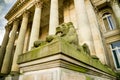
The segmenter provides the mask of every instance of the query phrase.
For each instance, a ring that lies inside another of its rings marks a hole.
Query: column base
[[[0,80],[19,80],[19,77],[20,73],[16,72],[10,72],[10,74],[2,74],[1,72],[0,76]]]
[[[5,75],[4,74],[0,74],[0,80],[5,80],[5,76],[4,78]]]
[[[12,76],[8,75],[9,76],[5,77],[5,80],[12,80]]]
[[[16,75],[10,75],[6,76],[4,80],[19,80],[19,75],[15,74]]]

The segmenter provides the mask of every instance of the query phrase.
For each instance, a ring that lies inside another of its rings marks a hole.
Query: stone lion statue
[[[41,41],[39,40],[34,42],[34,47],[38,47],[42,45],[46,45],[44,44],[49,43],[53,41],[54,39],[59,37],[63,39],[74,46],[75,47],[80,51],[82,49],[87,53],[89,53],[89,50],[87,45],[85,43],[81,49],[81,46],[79,46],[78,39],[78,37],[75,29],[72,23],[73,22],[69,22],[67,23],[63,23],[56,28],[56,32],[55,35],[51,35],[47,36],[45,41]]]

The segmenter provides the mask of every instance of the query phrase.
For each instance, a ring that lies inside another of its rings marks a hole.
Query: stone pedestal
[[[66,42],[60,38],[61,39],[57,39],[52,42],[42,46],[34,49],[26,53],[19,56],[18,62],[20,69],[21,76],[20,74],[19,79],[20,80],[94,80],[111,80],[111,79],[115,80],[116,76],[116,74],[109,68],[103,65],[99,60],[95,59],[94,59],[90,56],[84,53],[84,51],[79,51],[74,47],[70,44]]]

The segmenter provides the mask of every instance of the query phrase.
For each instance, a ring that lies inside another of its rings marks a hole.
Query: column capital
[[[9,25],[15,24],[13,23],[16,22],[20,21],[18,17],[17,19],[15,16],[15,18],[8,22],[6,26]]]
[[[16,23],[18,23],[20,20],[21,19],[15,18],[13,22],[13,24]]]
[[[29,10],[25,10],[23,13],[23,17],[25,17],[29,16],[30,12]]]
[[[17,26],[18,28],[19,22],[20,20],[16,18],[13,22],[13,23],[12,29],[13,28],[12,30],[16,30]]]
[[[13,22],[14,23],[15,22],[19,22],[21,20],[19,18],[15,18]]]
[[[70,2],[65,2],[65,5],[68,6],[70,5]]]
[[[35,3],[35,7],[39,7],[37,8],[42,7],[43,2],[39,1],[36,1]]]
[[[118,1],[116,0],[111,0],[110,2],[111,6],[116,5],[118,5]]]
[[[12,27],[10,25],[6,25],[5,27],[6,31],[10,31]]]

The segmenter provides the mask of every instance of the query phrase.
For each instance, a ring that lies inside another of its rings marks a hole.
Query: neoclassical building
[[[79,80],[77,79],[84,80],[115,80],[116,77],[111,74],[108,72],[103,70],[103,68],[98,68],[94,66],[94,61],[89,64],[83,60],[84,66],[85,64],[85,69],[91,70],[87,73],[79,72],[82,76],[73,78],[76,75],[72,75],[73,73],[77,75],[79,71],[77,71],[72,68],[65,68],[64,72],[62,78],[58,79],[59,78],[54,76],[58,74],[53,72],[57,68],[53,69],[53,70],[47,66],[55,63],[50,63],[46,65],[41,62],[47,59],[43,60],[44,57],[39,59],[37,58],[28,60],[30,57],[29,53],[32,52],[33,44],[35,41],[40,40],[45,40],[48,35],[54,35],[56,31],[56,27],[61,24],[63,23],[72,22],[74,26],[78,36],[79,45],[83,45],[85,42],[88,46],[90,51],[90,56],[95,56],[99,58],[99,63],[100,63],[105,66],[107,65],[111,69],[116,72],[119,72],[120,68],[120,1],[118,0],[17,0],[15,4],[13,6],[8,12],[5,17],[8,21],[8,22],[5,27],[6,30],[0,50],[0,73],[1,79],[6,76],[6,80],[17,80],[14,78],[18,78],[20,80],[38,80],[38,77],[34,77],[33,75],[38,73],[42,73],[43,71],[43,74],[39,74],[40,79],[43,80]],[[23,60],[18,60],[19,56],[20,55],[21,55]],[[22,75],[22,78],[21,76],[12,78],[15,75]],[[73,58],[73,63],[78,64],[74,60]],[[38,63],[36,62],[40,62],[41,65],[37,65]],[[52,70],[53,74],[48,72]],[[67,69],[69,74],[65,73],[66,70],[67,73]],[[32,76],[28,76],[28,74],[32,74]],[[47,73],[43,70],[47,70],[48,69]],[[42,49],[43,53],[44,52],[46,51]],[[83,75],[88,75],[88,77],[87,77]],[[46,61],[48,62],[43,62],[46,63],[51,61]],[[35,71],[39,71],[35,73],[34,74]],[[33,56],[35,55],[31,55],[31,57]],[[95,64],[98,65],[99,67],[99,64]],[[56,46],[53,47],[56,48]],[[42,68],[45,67],[47,68]],[[68,71],[71,70],[73,71]]]

